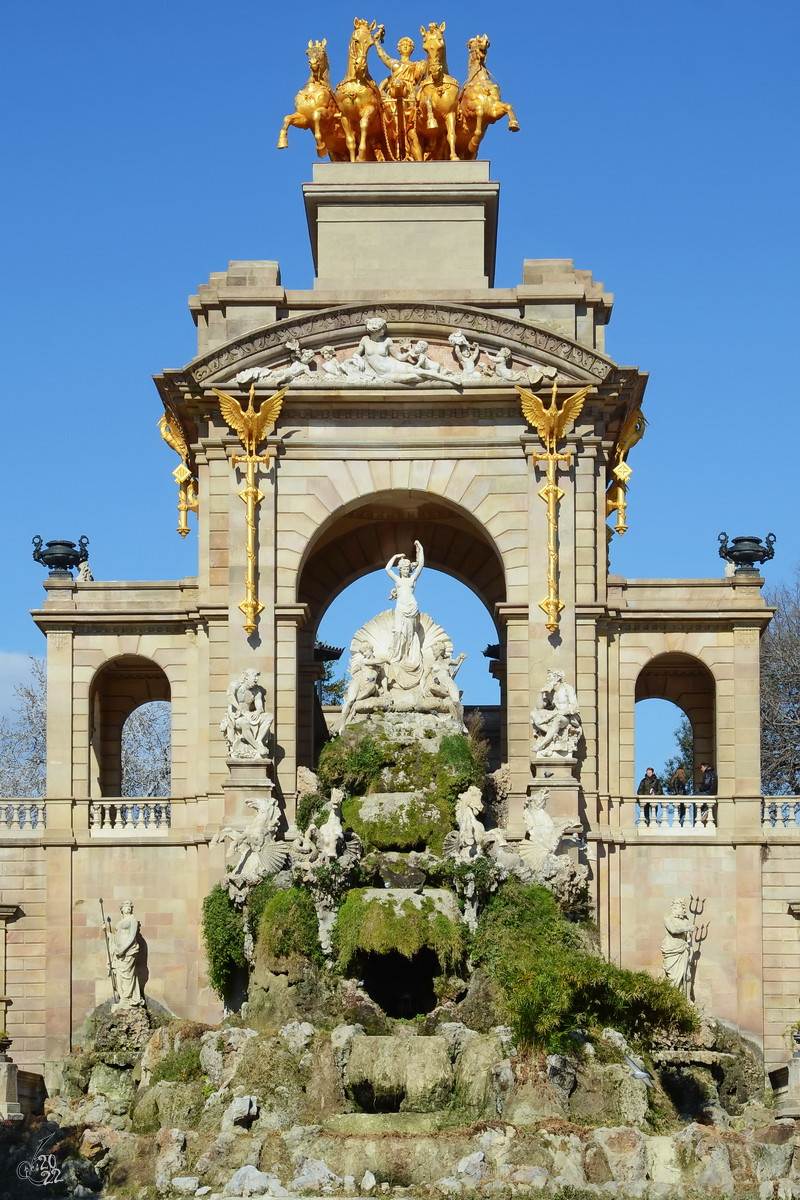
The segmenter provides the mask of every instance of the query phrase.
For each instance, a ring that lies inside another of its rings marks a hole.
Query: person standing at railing
[[[687,795],[687,778],[685,770],[681,767],[678,767],[672,776],[669,785],[671,794],[676,795]]]
[[[698,794],[709,795],[717,795],[717,775],[713,765],[703,762],[700,766],[701,777],[698,789]]]
[[[659,796],[663,795],[663,788],[659,779],[656,775],[653,767],[647,767],[644,776],[638,785],[637,794],[645,796],[651,796],[655,795]]]

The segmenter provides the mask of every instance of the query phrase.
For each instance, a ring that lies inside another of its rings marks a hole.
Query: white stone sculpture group
[[[287,364],[269,368],[255,367],[242,370],[235,375],[235,382],[242,386],[257,385],[277,389],[296,382],[305,387],[374,387],[379,384],[394,387],[405,387],[420,384],[457,387],[493,384],[500,382],[522,383],[532,386],[557,378],[557,368],[542,364],[529,366],[522,370],[512,369],[512,350],[505,345],[492,352],[471,341],[464,330],[453,330],[443,346],[434,348],[426,340],[394,339],[389,335],[386,320],[373,316],[365,321],[366,332],[356,347],[340,356],[335,347],[326,344],[317,351],[301,347],[296,339],[287,339],[284,345],[289,360]]]
[[[461,654],[454,658],[452,644],[445,631],[420,610],[415,595],[416,584],[424,567],[424,552],[420,542],[415,542],[416,557],[413,562],[401,554],[394,554],[384,568],[394,584],[390,596],[395,602],[395,608],[381,613],[356,632],[351,644],[350,682],[344,699],[337,732],[341,731],[356,718],[377,711],[433,713],[448,717],[458,730],[463,729],[463,708],[455,677],[466,655]]]
[[[219,728],[227,741],[229,759],[243,761],[268,760],[267,739],[275,716],[266,710],[264,689],[258,684],[259,672],[255,670],[245,670],[241,676],[230,684],[227,691],[227,709]]]
[[[574,759],[582,733],[582,723],[575,689],[565,681],[564,671],[552,669],[547,671],[547,684],[540,690],[537,706],[530,714],[533,732],[532,754],[536,757]]]

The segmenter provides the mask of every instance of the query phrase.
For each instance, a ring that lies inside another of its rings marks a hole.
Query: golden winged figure
[[[157,422],[163,439],[179,456],[186,465],[189,455],[188,445],[181,425],[173,409],[165,403],[165,412]]]
[[[520,395],[523,414],[530,425],[535,427],[548,455],[555,455],[557,443],[562,440],[569,428],[581,413],[586,397],[592,389],[592,384],[581,389],[565,400],[559,410],[557,403],[557,382],[554,381],[550,403],[546,408],[543,398],[520,386],[516,386]]]
[[[217,389],[212,389],[219,398],[221,414],[230,428],[236,432],[245,448],[248,458],[256,458],[256,450],[264,439],[267,431],[277,420],[287,388],[281,390],[262,402],[259,411],[254,409],[255,383],[250,387],[248,408],[244,409],[235,398]]]

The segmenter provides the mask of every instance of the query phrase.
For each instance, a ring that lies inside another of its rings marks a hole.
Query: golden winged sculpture
[[[165,411],[158,423],[162,438],[181,458],[181,464],[172,473],[178,485],[179,493],[178,503],[179,521],[177,532],[184,538],[189,532],[187,515],[190,511],[198,514],[197,480],[189,466],[190,452],[180,421],[172,408],[165,403]]]
[[[614,466],[612,470],[613,480],[606,491],[606,517],[616,510],[617,514],[616,531],[621,537],[626,531],[627,487],[632,471],[626,462],[627,454],[643,438],[648,422],[638,406],[626,418],[620,431],[614,451]]]
[[[558,384],[554,381],[549,406],[542,398],[518,385],[524,418],[536,429],[546,453],[533,455],[533,462],[542,461],[547,462],[547,481],[538,494],[547,503],[548,543],[548,595],[539,605],[547,617],[546,626],[551,633],[557,632],[561,612],[564,606],[559,597],[558,582],[558,533],[557,520],[558,504],[565,492],[557,486],[557,468],[559,461],[569,465],[570,451],[559,453],[556,447],[581,413],[586,397],[594,385],[586,386],[564,400],[559,409],[557,400]]]
[[[254,408],[255,388],[254,382],[250,388],[248,405],[246,409],[233,397],[217,389],[213,389],[219,400],[221,415],[230,428],[236,433],[246,451],[245,455],[233,455],[232,462],[234,469],[240,462],[246,466],[246,485],[239,494],[246,506],[247,539],[246,544],[246,596],[239,606],[245,617],[244,628],[248,635],[256,631],[257,619],[264,607],[257,597],[256,508],[265,497],[256,484],[256,465],[269,462],[270,456],[268,447],[262,455],[257,454],[257,449],[279,416],[287,387],[281,390],[262,403],[258,411]]]

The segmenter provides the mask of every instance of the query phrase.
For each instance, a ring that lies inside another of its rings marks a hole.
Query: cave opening
[[[370,952],[361,954],[359,961],[359,970],[365,992],[392,1018],[410,1019],[433,1010],[436,1006],[437,1001],[434,989],[434,980],[442,971],[437,955],[425,946],[410,958],[396,951],[384,953]]]

